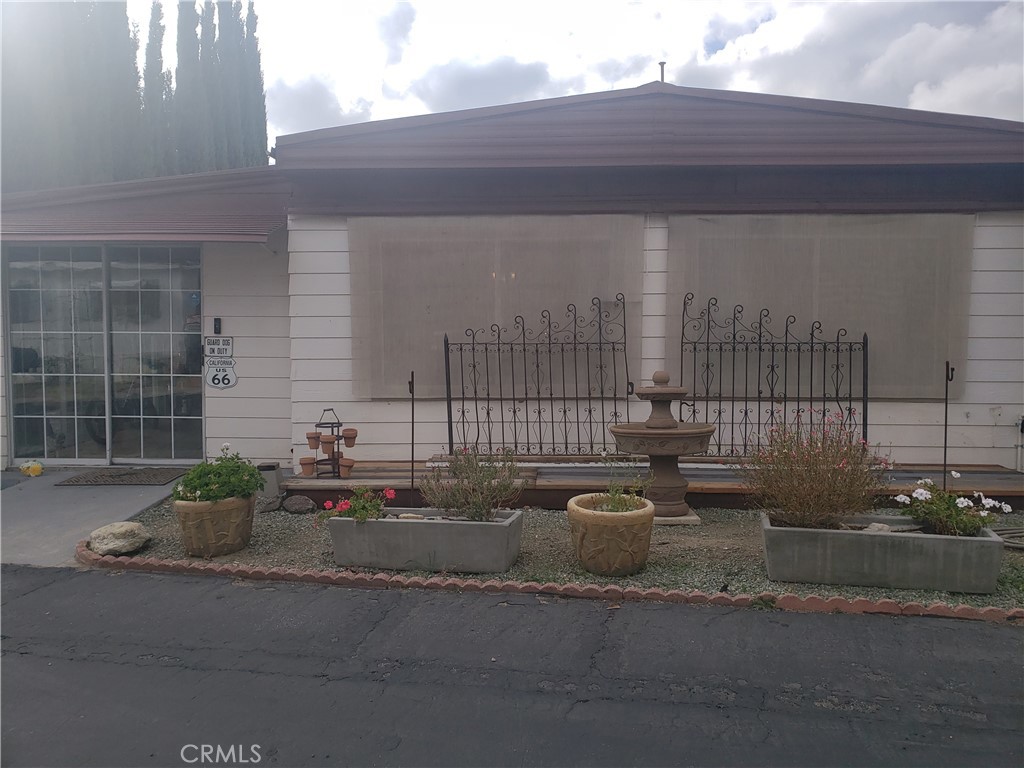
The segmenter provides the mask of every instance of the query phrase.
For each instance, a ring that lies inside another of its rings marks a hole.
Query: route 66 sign
[[[208,385],[220,389],[225,389],[234,387],[237,382],[237,378],[233,367],[206,367],[205,381]]]

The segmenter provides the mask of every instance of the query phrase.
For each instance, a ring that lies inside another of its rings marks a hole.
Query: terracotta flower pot
[[[641,499],[645,505],[640,509],[623,512],[599,512],[595,507],[604,493],[590,493],[570,498],[567,507],[572,542],[581,566],[589,572],[604,576],[623,576],[633,574],[644,568],[647,562],[655,510],[654,504],[649,499]]]
[[[328,456],[330,456],[334,453],[337,437],[333,435],[321,434],[320,441],[321,450]]]
[[[317,450],[320,445],[321,434],[318,432],[307,432],[306,435],[308,446],[311,450]]]
[[[345,446],[350,448],[355,445],[358,434],[358,430],[355,428],[344,428],[341,434],[345,444]]]
[[[173,505],[181,526],[183,546],[190,556],[211,557],[233,553],[247,546],[251,537],[255,500],[255,496],[245,497],[233,497],[214,502],[173,501]]]
[[[303,476],[313,476],[316,471],[316,457],[303,457],[299,459],[301,470]]]
[[[341,478],[349,478],[351,475],[351,471],[355,464],[355,460],[347,458],[342,458],[339,462],[339,470]]]

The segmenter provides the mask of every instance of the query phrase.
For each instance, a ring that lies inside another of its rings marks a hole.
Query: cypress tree
[[[217,61],[221,98],[219,103],[221,120],[223,126],[225,154],[224,159],[226,168],[237,168],[246,166],[242,152],[242,127],[241,96],[244,89],[243,66],[244,29],[241,18],[241,2],[230,1],[217,3]]]
[[[261,56],[258,39],[256,35],[257,21],[253,0],[249,0],[245,27],[243,109],[243,129],[245,133],[245,148],[242,160],[246,166],[259,166],[268,164],[267,143],[266,97],[261,62]]]
[[[178,6],[177,35],[176,41],[177,61],[174,90],[173,121],[175,128],[174,142],[179,173],[193,173],[210,168],[211,142],[207,128],[208,116],[205,92],[200,67],[200,43],[197,34],[200,19],[194,2],[180,2]]]
[[[142,81],[138,66],[139,29],[129,23],[126,2],[45,2],[4,4],[0,70],[3,191],[38,189],[266,164],[266,108],[254,3],[250,0],[244,25],[240,0],[216,3],[206,0],[201,17],[194,2],[179,3],[177,27],[177,66],[172,86],[171,73],[163,67],[162,46],[165,30],[160,0],[152,0]]]
[[[205,108],[208,122],[207,126],[210,150],[209,161],[206,169],[210,170],[226,168],[225,126],[221,109],[224,84],[221,79],[216,44],[215,3],[211,0],[204,0],[200,23],[200,50],[199,61]]]
[[[152,2],[143,78],[143,107],[144,129],[143,140],[147,148],[145,155],[145,170],[148,175],[160,176],[173,174],[176,169],[170,119],[169,85],[170,73],[164,70],[162,52],[165,28],[163,22],[163,11],[159,0]]]

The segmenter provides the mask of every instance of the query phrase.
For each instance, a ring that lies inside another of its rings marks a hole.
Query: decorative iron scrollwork
[[[606,427],[628,418],[629,396],[634,388],[629,378],[626,336],[625,294],[617,293],[613,302],[594,297],[586,311],[580,311],[575,303],[568,303],[563,317],[556,319],[548,309],[541,311],[539,327],[530,329],[522,315],[516,315],[510,329],[494,322],[489,328],[466,328],[465,341],[452,342],[445,336],[446,385],[449,423],[449,450],[471,446],[484,453],[510,449],[521,455],[591,455],[614,446]]]
[[[717,428],[708,453],[725,456],[745,456],[758,449],[773,426],[798,422],[811,426],[831,416],[852,430],[860,430],[863,440],[867,441],[868,375],[868,339],[865,333],[861,340],[847,340],[847,329],[837,329],[834,339],[825,339],[821,321],[812,321],[805,336],[798,335],[796,316],[788,315],[781,331],[773,331],[770,311],[762,308],[754,321],[746,321],[742,304],[735,305],[727,318],[719,319],[719,301],[712,297],[697,311],[693,293],[687,293],[682,305],[680,372],[681,383],[691,393],[679,406],[680,421],[713,423]]]

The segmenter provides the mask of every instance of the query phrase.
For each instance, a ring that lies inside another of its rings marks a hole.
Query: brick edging
[[[431,577],[359,573],[351,571],[325,571],[215,563],[207,561],[167,560],[157,558],[99,555],[88,548],[88,542],[84,539],[76,547],[76,560],[84,565],[102,568],[154,572],[212,575],[253,580],[289,581],[366,588],[405,588],[410,587],[458,592],[545,594],[566,597],[610,600],[648,601],[742,607],[753,606],[799,612],[928,616],[997,622],[1024,623],[1024,608],[1004,609],[993,607],[978,608],[964,604],[953,606],[943,603],[900,603],[892,599],[871,600],[864,598],[822,597],[815,595],[803,597],[790,593],[779,595],[769,592],[752,595],[709,594],[696,590],[641,589],[632,587],[547,583],[468,579],[437,576]]]

